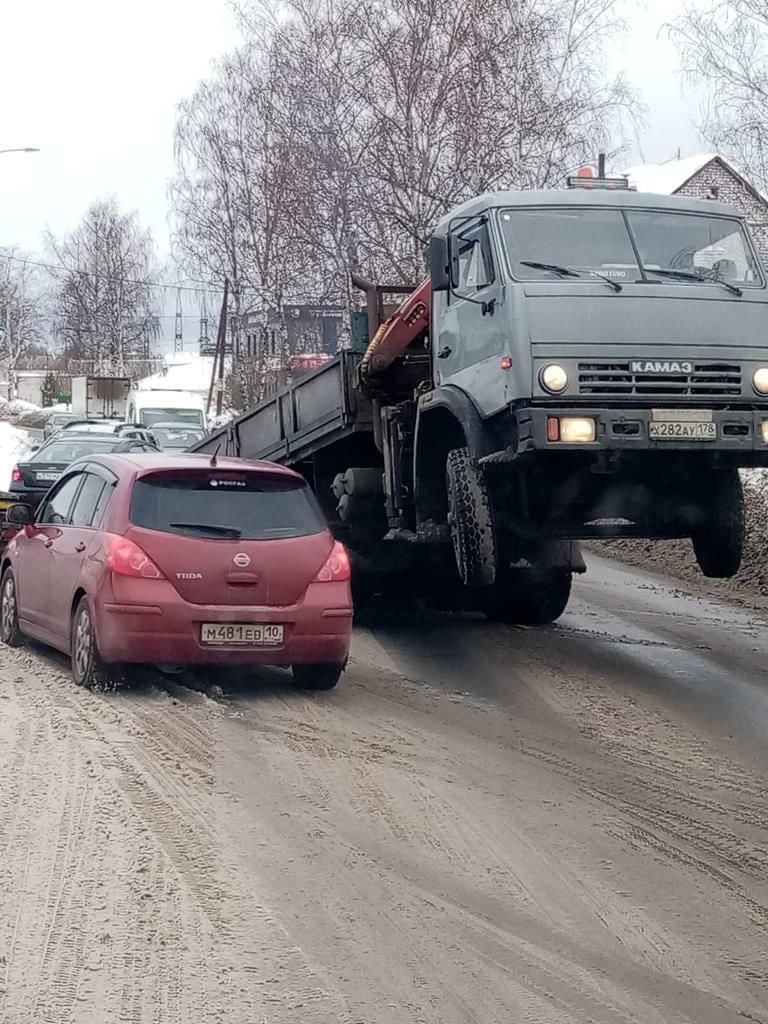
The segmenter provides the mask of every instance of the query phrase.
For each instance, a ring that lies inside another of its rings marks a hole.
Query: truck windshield
[[[653,269],[685,271],[692,276],[661,274],[657,280],[684,287],[697,283],[696,275],[715,282],[723,281],[736,285],[760,285],[762,278],[740,223],[733,218],[666,211],[618,210],[587,208],[510,209],[501,212],[500,223],[513,274],[519,280],[554,280],[558,275],[553,271],[532,267],[531,263],[549,264],[572,269],[588,281],[590,272],[621,282],[653,280]],[[639,265],[630,234],[630,228],[640,257]]]
[[[203,416],[201,411],[196,409],[172,408],[144,408],[139,410],[138,415],[141,423],[150,428],[156,423],[164,421],[172,421],[198,427],[203,427]]]

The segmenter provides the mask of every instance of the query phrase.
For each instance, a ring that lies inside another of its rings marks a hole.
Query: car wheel
[[[71,640],[71,657],[72,675],[76,685],[89,689],[113,689],[123,681],[123,674],[118,666],[105,664],[102,660],[98,649],[90,606],[88,599],[84,596],[78,604],[72,619]]]
[[[304,689],[315,690],[329,690],[334,688],[339,681],[344,670],[344,666],[329,664],[293,664],[292,670],[295,682]]]
[[[15,579],[11,569],[7,567],[0,584],[0,638],[8,647],[19,647],[25,642],[25,638],[19,627],[18,618],[18,606]]]

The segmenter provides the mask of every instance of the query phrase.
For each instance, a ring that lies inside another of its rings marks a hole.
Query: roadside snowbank
[[[607,555],[628,564],[669,575],[697,585],[706,584],[707,588],[731,597],[742,598],[756,597],[768,598],[768,470],[757,469],[742,471],[745,500],[746,534],[744,555],[740,572],[731,580],[705,580],[694,559],[691,542],[687,540],[659,541],[632,539],[609,541],[591,544],[590,548],[597,553]]]
[[[11,473],[18,461],[26,455],[32,445],[28,434],[5,421],[0,421],[0,490],[6,490],[10,484]]]

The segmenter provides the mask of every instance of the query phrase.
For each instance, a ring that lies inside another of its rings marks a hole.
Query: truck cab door
[[[450,268],[450,286],[447,292],[436,293],[433,302],[435,384],[452,384],[469,394],[483,415],[489,416],[503,408],[507,401],[507,375],[499,364],[509,345],[500,311],[503,292],[494,261],[487,217],[481,216],[461,223],[449,236]]]

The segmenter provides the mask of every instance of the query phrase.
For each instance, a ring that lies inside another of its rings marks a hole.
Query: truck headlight
[[[586,417],[561,417],[559,422],[561,442],[573,444],[594,442],[596,438],[596,423],[594,418]]]
[[[539,376],[540,382],[543,388],[547,391],[554,394],[561,393],[566,389],[568,382],[567,374],[564,368],[557,364],[549,364],[541,369]],[[766,381],[766,389],[768,393],[768,371],[766,371],[767,376]]]
[[[760,395],[768,395],[768,367],[760,367],[754,371],[752,378],[753,389]]]

